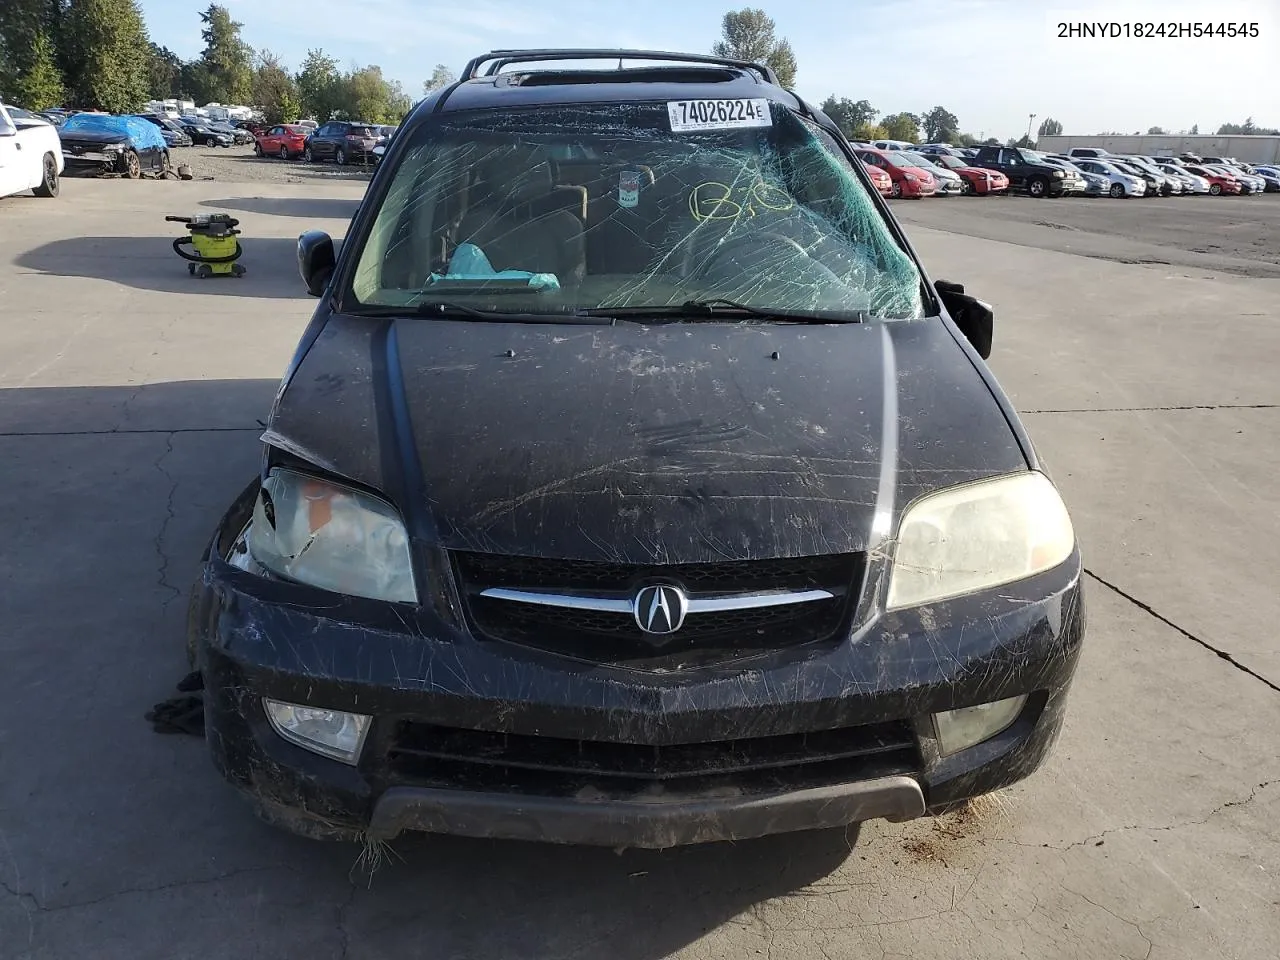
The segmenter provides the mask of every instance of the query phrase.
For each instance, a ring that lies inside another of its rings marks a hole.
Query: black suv
[[[336,256],[329,236],[311,231],[298,240],[299,270],[318,303],[270,410],[260,468],[211,538],[189,610],[189,651],[203,687],[206,739],[217,767],[271,822],[314,837],[387,839],[406,829],[623,847],[660,847],[935,813],[1028,776],[1046,757],[1061,725],[1084,631],[1080,557],[1069,516],[1012,406],[987,367],[993,314],[957,284],[932,280],[832,119],[781,86],[769,66],[691,54],[606,50],[489,53],[415,109],[392,140]],[[601,68],[532,67],[573,59],[603,61]],[[619,56],[655,65],[621,69]]]
[[[987,145],[981,147],[972,162],[973,166],[1002,171],[1009,177],[1011,189],[1023,189],[1032,197],[1061,197],[1065,190],[1066,172],[1061,168],[1044,162],[1030,152],[1014,147]]]
[[[177,121],[184,129],[195,145],[200,146],[231,147],[234,142],[233,136],[212,127],[208,121],[197,117],[183,116]]]
[[[384,140],[378,126],[370,123],[343,121],[330,121],[320,127],[308,137],[303,153],[304,160],[311,162],[332,160],[341,166],[352,160],[365,160],[373,158],[373,149]]]

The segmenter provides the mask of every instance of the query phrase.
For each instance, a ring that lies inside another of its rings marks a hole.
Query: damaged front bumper
[[[189,645],[205,680],[206,737],[217,767],[273,823],[316,838],[391,838],[406,830],[582,844],[656,848],[939,813],[971,797],[1010,785],[1037,769],[1057,737],[1085,626],[1077,555],[1056,570],[985,594],[882,615],[839,643],[759,654],[742,662],[667,674],[582,661],[472,636],[461,620],[452,622],[443,596],[408,615],[403,607],[344,597],[256,575],[223,560],[252,507],[256,484],[239,497],[210,546],[189,610]],[[325,757],[282,738],[266,714],[264,698],[371,717],[354,765]],[[933,714],[1020,696],[1027,699],[1010,726],[973,746],[943,756]]]

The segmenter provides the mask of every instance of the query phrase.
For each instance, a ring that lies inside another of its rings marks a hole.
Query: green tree
[[[880,123],[888,132],[886,139],[900,140],[915,143],[920,141],[919,119],[916,115],[905,112],[883,116]]]
[[[30,110],[41,110],[60,105],[63,101],[66,93],[61,73],[55,60],[53,44],[46,33],[41,33],[36,36],[32,46],[30,65],[26,71],[18,77],[14,86],[19,104]]]
[[[184,63],[180,57],[166,47],[160,46],[153,42],[149,45],[148,70],[148,79],[151,95],[157,99],[174,98],[181,96]]]
[[[1153,126],[1148,129],[1147,134],[1150,135],[1165,135],[1167,131],[1163,128],[1159,126]]]
[[[61,61],[58,55],[59,30],[62,8],[60,0],[0,0],[0,97],[16,100],[21,99],[21,84],[29,84],[28,75],[35,66],[37,58],[36,43],[42,35],[53,53],[55,66],[58,70],[61,83]]]
[[[930,142],[950,142],[957,138],[959,129],[958,118],[943,107],[936,106],[924,114],[921,120],[925,138]]]
[[[410,102],[399,83],[385,79],[379,66],[372,65],[354,69],[341,78],[337,86],[339,91],[334,114],[344,119],[361,120],[377,123],[400,121],[408,111]]]
[[[233,20],[227,8],[212,3],[200,16],[203,26],[201,35],[206,45],[190,76],[199,87],[193,91],[201,100],[226,104],[243,104],[251,98],[253,85],[253,49],[241,39],[242,24]]]
[[[265,122],[272,125],[300,120],[301,109],[300,98],[296,81],[277,56],[266,50],[262,50],[253,76],[252,93],[253,104],[263,112]]]
[[[843,132],[849,139],[861,139],[856,135],[859,130],[872,124],[878,113],[867,100],[853,101],[848,98],[837,98],[832,94],[821,105],[821,109]]]
[[[342,78],[338,70],[338,60],[324,54],[322,49],[309,50],[296,79],[303,115],[311,117],[322,123],[327,122],[336,110]]]
[[[712,51],[716,56],[766,63],[777,73],[781,85],[788,90],[795,85],[797,62],[789,40],[776,38],[776,23],[760,8],[745,8],[724,14],[722,22],[722,39],[714,44]]]
[[[889,132],[886,127],[879,125],[872,125],[864,124],[855,129],[855,139],[865,142],[876,140],[890,139]]]
[[[1037,137],[1054,136],[1058,136],[1062,134],[1063,127],[1060,122],[1050,117],[1046,117],[1039,126]]]
[[[1198,124],[1193,124],[1189,132],[1190,135],[1198,135],[1199,133],[1198,128]]]
[[[978,144],[978,138],[971,134],[962,132],[956,135],[955,140],[956,145],[963,147],[970,147]]]
[[[133,112],[141,108],[148,98],[150,47],[146,29],[136,0],[74,0],[67,12],[63,35],[65,63],[75,65],[67,78],[75,102],[81,106],[100,109],[115,113]]]
[[[1034,149],[1036,144],[1028,135],[1024,134],[1009,145],[1023,148]]]
[[[433,92],[454,82],[455,76],[451,70],[443,64],[437,64],[430,78],[424,82],[423,87],[424,96]]]

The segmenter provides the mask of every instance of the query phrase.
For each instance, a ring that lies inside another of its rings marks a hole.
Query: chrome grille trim
[[[834,599],[836,594],[823,588],[800,591],[779,591],[721,595],[689,596],[687,614],[719,612],[779,606]],[[481,597],[545,606],[601,612],[631,614],[634,608],[634,600],[571,595],[537,590],[517,590],[505,588],[489,588],[478,592]]]

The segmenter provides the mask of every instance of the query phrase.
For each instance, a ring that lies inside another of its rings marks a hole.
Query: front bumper
[[[945,810],[964,800],[1021,781],[1041,764],[1058,735],[1085,627],[1078,555],[1054,571],[983,595],[882,615],[850,637],[828,647],[761,654],[748,661],[671,675],[580,662],[502,642],[482,641],[425,606],[416,618],[377,604],[259,577],[221,559],[252,504],[254,485],[238,500],[209,549],[189,607],[189,644],[205,681],[206,737],[216,766],[270,821],[311,836],[392,838],[404,830],[554,842],[653,848],[844,825],[867,819],[903,820]],[[277,736],[264,712],[262,698],[372,715],[372,723],[354,767],[313,753]],[[998,735],[950,756],[939,755],[932,713],[1029,694],[1019,719]],[[693,775],[649,777],[647,763],[664,751],[708,762]],[[786,742],[789,762],[755,767],[741,759],[769,745]],[[906,733],[890,750],[888,728]]]

